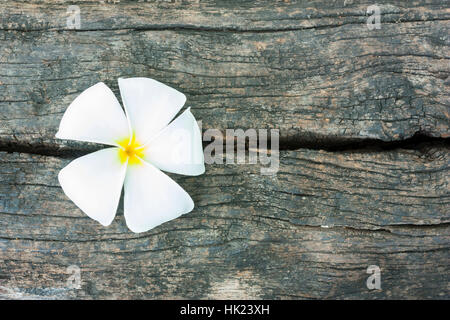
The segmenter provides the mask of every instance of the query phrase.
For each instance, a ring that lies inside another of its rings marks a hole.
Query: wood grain
[[[79,2],[82,21],[80,30],[68,30],[65,26],[67,5],[58,1],[48,3],[36,2],[25,4],[7,1],[1,13],[0,39],[0,140],[2,145],[13,143],[51,148],[75,148],[86,151],[86,144],[73,144],[53,139],[62,115],[70,103],[82,91],[99,81],[104,81],[118,93],[116,81],[118,77],[142,76],[155,78],[186,93],[195,116],[203,121],[204,128],[278,128],[283,141],[301,141],[315,143],[376,139],[387,141],[407,139],[417,133],[444,138],[449,136],[449,13],[446,5],[440,1],[411,1],[406,8],[403,1],[381,1],[383,20],[382,29],[370,31],[366,26],[368,2],[336,1],[307,1],[278,2],[273,10],[268,9],[268,2],[260,1],[243,5],[217,1],[170,3],[157,2],[101,4],[97,1]]]
[[[445,174],[450,166],[450,149],[443,147],[434,147],[424,151],[405,150],[371,153],[334,153],[306,150],[282,152],[280,171],[274,176],[260,176],[259,165],[209,165],[206,175],[198,177],[174,177],[191,194],[196,204],[194,211],[143,234],[134,234],[127,230],[121,208],[112,225],[105,228],[83,214],[66,198],[57,182],[57,173],[69,161],[58,158],[14,153],[0,153],[0,278],[0,298],[7,298],[232,298],[448,298],[450,229],[448,212],[449,202],[449,176]],[[382,290],[369,291],[366,286],[368,265],[379,265],[382,273]],[[65,283],[69,276],[66,267],[77,264],[81,269],[82,289],[69,289]]]
[[[374,4],[373,0],[251,1],[188,0],[152,1],[10,1],[0,0],[0,299],[130,299],[134,298],[257,299],[450,299],[449,130],[449,49],[450,13],[448,0],[377,0],[381,10],[381,29],[367,29],[367,7]],[[117,77],[151,77],[183,91],[196,118],[202,121],[203,129],[280,129],[280,170],[272,176],[261,175],[261,165],[207,165],[206,174],[199,177],[171,176],[195,199],[194,211],[143,234],[132,234],[126,226],[121,205],[113,224],[106,229],[84,215],[63,193],[57,181],[57,172],[75,157],[100,148],[93,144],[56,140],[54,136],[66,107],[85,89],[102,80],[118,95]],[[367,269],[371,264],[381,267],[381,290],[370,290],[366,287]],[[67,28],[68,4],[80,6],[81,29]],[[81,289],[71,289],[67,283],[71,264],[81,267]],[[425,144],[413,145],[418,140],[404,140],[419,135]]]

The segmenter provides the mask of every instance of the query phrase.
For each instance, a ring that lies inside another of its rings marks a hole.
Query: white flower
[[[144,232],[190,211],[195,207],[191,198],[175,181],[159,170],[186,175],[199,175],[205,172],[203,156],[201,133],[194,117],[189,108],[173,121],[170,122],[183,106],[186,100],[185,95],[172,88],[152,79],[144,78],[131,78],[118,80],[125,113],[111,90],[103,83],[99,83],[87,89],[76,98],[67,109],[61,121],[56,138],[92,142],[110,145],[115,147],[101,150],[76,159],[60,171],[58,178],[65,194],[88,216],[106,226],[112,223],[116,213],[123,185],[124,185],[124,214],[127,225],[133,232]]]

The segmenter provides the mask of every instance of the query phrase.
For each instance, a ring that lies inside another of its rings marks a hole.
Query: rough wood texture
[[[449,128],[449,42],[450,20],[449,1],[433,0],[410,1],[380,0],[382,29],[369,31],[366,24],[369,0],[258,1],[123,1],[106,4],[96,0],[76,1],[0,1],[0,299],[129,298],[431,298],[450,299]],[[127,229],[121,208],[112,225],[106,229],[87,217],[66,198],[57,182],[57,172],[76,156],[100,147],[53,139],[65,109],[81,91],[102,80],[118,94],[117,77],[149,76],[184,91],[195,116],[203,122],[203,128],[280,128],[282,150],[308,146],[329,151],[301,149],[281,152],[279,173],[272,176],[261,176],[259,165],[208,165],[206,174],[199,177],[174,177],[194,198],[196,210],[146,233],[134,234]],[[378,265],[381,269],[381,290],[369,291],[366,286],[367,266]],[[68,4],[81,8],[81,29],[66,29]],[[81,267],[81,289],[67,287],[70,265]],[[429,140],[406,151],[404,140],[417,134],[439,139]],[[374,142],[390,150],[371,147],[350,151]]]
[[[346,153],[338,154],[307,150],[282,152],[280,172],[275,176],[260,176],[258,166],[211,166],[205,175],[193,178],[177,177],[177,181],[192,195],[196,205],[195,211],[145,233],[136,235],[128,231],[121,212],[109,228],[104,228],[80,212],[62,193],[56,179],[57,173],[68,161],[50,157],[21,154],[0,153],[0,177],[3,182],[0,188],[0,297],[79,298],[366,298],[442,298],[448,296],[449,273],[448,254],[450,235],[448,210],[449,200],[449,176],[444,174],[450,166],[450,151],[445,148],[435,148],[426,153],[415,151],[399,151],[376,153]],[[382,290],[369,292],[365,284],[367,267],[374,264],[382,268]],[[78,290],[66,288],[67,267],[75,264],[81,267],[82,288]]]
[[[103,4],[96,2],[80,2],[82,30],[65,30],[67,5],[55,1],[53,6],[47,3],[21,4],[7,2],[2,13],[0,36],[0,136],[1,142],[66,147],[53,138],[63,113],[72,100],[83,90],[99,81],[103,81],[117,90],[117,77],[143,76],[156,78],[185,92],[196,116],[203,121],[205,128],[279,128],[282,140],[335,141],[370,138],[388,141],[405,139],[418,132],[437,137],[449,137],[449,61],[448,52],[450,24],[448,20],[450,13],[441,1],[414,1],[406,7],[404,1],[381,2],[383,21],[381,30],[368,31],[366,10],[369,2],[336,1],[329,8],[329,1],[278,3],[274,11],[272,2],[246,3],[241,9],[236,3],[214,2],[164,4],[160,2]]]

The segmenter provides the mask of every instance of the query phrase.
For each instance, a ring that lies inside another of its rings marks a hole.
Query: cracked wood
[[[382,29],[370,31],[367,27],[365,11],[370,1],[305,1],[278,2],[268,10],[266,0],[242,4],[215,1],[187,2],[170,4],[162,2],[101,4],[96,1],[80,2],[82,30],[67,30],[65,26],[67,6],[56,1],[23,3],[11,2],[2,3],[0,33],[0,145],[15,144],[46,148],[75,148],[88,151],[86,144],[57,141],[54,136],[63,113],[74,98],[85,89],[99,81],[104,81],[118,93],[116,82],[118,77],[142,76],[155,78],[185,92],[194,114],[203,121],[203,128],[279,128],[282,141],[304,141],[316,144],[367,139],[377,139],[385,141],[402,140],[418,133],[445,138],[449,136],[449,44],[450,14],[443,1],[411,1],[406,8],[403,1],[378,1],[382,11]]]
[[[109,84],[118,96],[116,78],[132,76],[152,77],[183,91],[196,117],[203,121],[203,128],[280,128],[282,146],[308,145],[320,147],[359,140],[402,141],[416,133],[441,138],[449,137],[449,13],[447,1],[377,1],[382,13],[380,30],[368,31],[366,9],[373,1],[210,1],[160,1],[104,3],[94,0],[70,2],[81,7],[81,30],[66,30],[67,4],[60,1],[0,1],[0,150],[50,153],[59,157],[0,152],[0,298],[235,298],[448,298],[449,271],[449,148],[444,144],[429,142],[422,148],[376,152],[331,152],[308,150],[282,151],[280,169],[276,176],[261,176],[259,166],[207,166],[207,173],[197,178],[173,176],[192,196],[197,206],[194,211],[144,234],[132,234],[125,225],[122,209],[111,226],[105,229],[79,211],[64,195],[57,182],[57,172],[75,155],[93,151],[97,146],[53,139],[64,110],[81,91],[101,80]],[[367,266],[375,264],[381,266],[382,290],[370,291],[365,286]],[[69,289],[66,284],[68,265],[81,266],[82,289]]]
[[[261,176],[258,165],[237,166],[229,165],[208,166],[206,174],[199,177],[173,176],[192,196],[196,204],[194,211],[143,234],[133,234],[127,229],[121,208],[111,227],[105,228],[83,214],[63,193],[57,182],[57,172],[70,161],[59,158],[15,153],[0,153],[0,298],[62,298],[302,298],[448,298],[450,229],[448,212],[449,202],[449,181],[450,149],[442,146],[432,146],[421,151],[403,150],[368,153],[351,152],[333,153],[323,151],[303,150],[281,152],[280,171],[276,176]],[[382,277],[382,290],[370,292],[365,286],[367,266],[380,265]],[[65,284],[69,275],[66,268],[71,265],[81,266],[82,289],[69,289]]]

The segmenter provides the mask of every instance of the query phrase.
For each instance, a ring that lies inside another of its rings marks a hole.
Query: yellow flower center
[[[144,156],[144,149],[141,144],[137,141],[134,133],[130,140],[130,137],[117,141],[120,147],[119,150],[119,158],[121,163],[124,164],[128,160],[128,165],[136,165],[141,164],[141,160]]]

